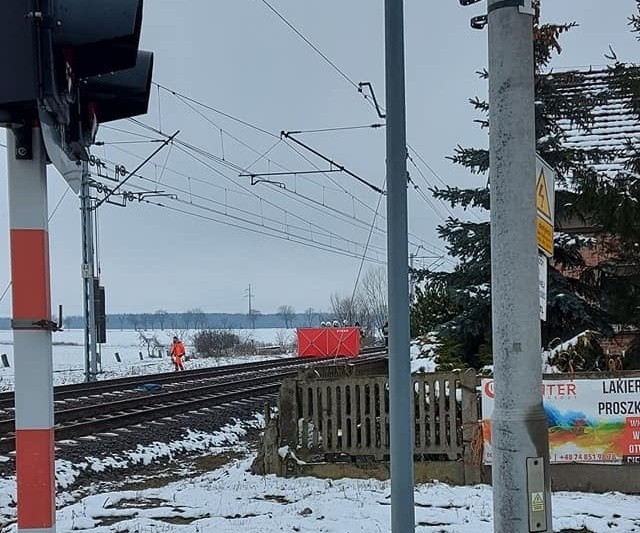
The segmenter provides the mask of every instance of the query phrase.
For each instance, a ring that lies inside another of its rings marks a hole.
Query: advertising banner
[[[550,461],[554,463],[640,464],[640,377],[627,378],[556,380],[543,380],[542,390],[543,404],[548,420]],[[483,460],[485,464],[491,464],[492,458],[491,435],[491,417],[494,406],[494,380],[485,378],[481,382],[482,429],[484,445]]]

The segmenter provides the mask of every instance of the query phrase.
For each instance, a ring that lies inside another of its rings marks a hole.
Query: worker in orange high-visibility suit
[[[170,353],[173,359],[174,369],[176,371],[180,370],[181,372],[184,368],[182,360],[185,355],[186,351],[184,345],[178,338],[179,337],[174,336],[172,345]]]

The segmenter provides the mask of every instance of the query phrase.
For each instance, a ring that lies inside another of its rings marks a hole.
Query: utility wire
[[[330,210],[334,215],[339,216],[350,223],[354,223],[369,228],[369,223],[359,218],[344,212],[327,204],[323,204],[298,192],[286,189],[278,189],[278,192],[289,195],[293,199],[320,212],[321,208]],[[228,189],[210,182],[210,181],[191,176],[167,167],[167,171],[202,184],[219,189],[226,194]],[[194,193],[174,186],[164,185],[173,191],[183,193],[188,195]],[[232,191],[238,194],[254,198],[254,195],[243,191]],[[375,229],[381,235],[386,235],[386,231],[376,226]],[[120,148],[118,149],[130,155],[136,156],[137,155]],[[115,165],[115,162],[105,158],[104,161]],[[137,177],[150,181],[152,180],[145,178],[138,173]],[[202,196],[203,200],[210,198]],[[290,211],[284,211],[285,215]]]
[[[50,222],[59,207],[66,196],[68,192],[68,191],[72,189],[70,187],[66,187],[64,192],[61,196],[51,213],[48,218],[48,222]]]
[[[376,123],[367,125],[351,126],[336,127],[332,127],[316,129],[299,130],[295,131],[289,131],[288,134],[298,134],[319,133],[341,131],[349,130],[370,129],[375,129],[379,128],[386,127],[386,124]]]
[[[182,100],[191,102],[202,107],[213,111],[233,120],[270,136],[275,137],[275,135],[255,125],[231,115],[197,100],[158,84],[162,88]],[[373,211],[370,205],[355,197],[335,181],[329,174],[325,174],[326,177],[346,194],[348,194],[367,209]],[[153,127],[144,124],[141,120],[131,118],[130,121],[157,134],[167,135]],[[446,220],[443,215],[437,211],[430,199],[426,198],[426,195],[420,191],[418,194],[441,219]],[[306,161],[313,165],[316,169],[321,170],[295,147],[285,141],[286,145],[293,150]],[[424,164],[442,181],[435,172],[413,148],[409,147]],[[314,179],[308,179],[308,181],[322,187],[327,187],[324,185],[319,185]],[[217,158],[221,164],[226,164],[223,159]],[[247,147],[257,153],[258,151],[243,143]],[[208,153],[207,157],[216,158],[213,154]],[[448,207],[444,201],[440,200],[446,209]],[[286,170],[290,170],[281,165],[277,165]],[[439,253],[447,253],[442,248]],[[217,128],[219,128],[218,124],[212,123]],[[202,114],[194,110],[195,112],[204,117]],[[429,245],[435,249],[435,245]]]
[[[187,96],[162,86],[166,90],[173,94],[184,102],[191,102],[204,108],[212,110],[236,121],[262,132],[272,136],[274,135],[254,125],[230,115]],[[152,127],[145,124],[140,120],[131,118],[130,121],[149,130],[161,135],[167,135],[162,132]],[[435,213],[436,215],[445,220],[445,217],[434,207],[433,203],[422,194],[421,196]],[[299,149],[293,146],[289,143],[284,143],[306,161],[312,164],[311,160],[302,154]],[[325,172],[325,176],[345,193],[354,198],[345,188],[341,186],[331,177]],[[200,112],[189,106],[195,112],[204,118],[217,128],[220,128],[217,124],[211,121]],[[357,198],[356,200],[369,210],[373,211],[370,205]],[[238,141],[258,154],[259,152],[241,141]],[[309,179],[310,182],[322,187],[327,186],[318,184],[315,180]],[[226,164],[223,159],[217,158],[221,164]],[[291,170],[278,164],[278,166],[288,171]],[[315,130],[306,130],[301,133],[311,132]],[[215,159],[217,156],[210,155],[209,157]],[[314,164],[314,168],[321,170]],[[446,209],[446,203],[442,202]],[[376,126],[374,124],[366,127]],[[299,142],[292,138],[295,142]]]
[[[188,215],[200,219],[214,222],[259,234],[307,246],[313,248],[349,257],[360,259],[360,254],[334,247],[332,245],[310,240],[296,235],[286,234],[282,235],[276,233],[268,227],[264,227],[250,228],[239,223],[247,221],[236,217],[238,222],[230,222],[199,213],[194,212],[187,209],[168,205],[160,202],[142,198],[140,202],[167,209],[182,214]],[[386,262],[377,258],[369,257],[368,261],[380,264],[384,264]],[[209,209],[213,214],[229,215]],[[132,187],[137,188],[135,184],[131,184]],[[182,201],[188,205],[192,205],[188,202]]]
[[[251,192],[246,192],[247,195],[268,203],[273,207],[282,212],[284,217],[290,216],[300,220],[316,228],[315,234],[327,234],[329,238],[342,240],[354,246],[362,246],[360,243],[343,237],[332,232],[328,232],[324,227],[309,222],[308,219],[286,210]],[[164,187],[169,189],[174,192],[179,192],[188,196],[223,206],[237,212],[243,213],[244,217],[257,216],[253,212],[216,201],[207,196],[200,195],[181,188],[165,184]],[[188,152],[176,142],[176,148],[183,151],[208,168],[235,184],[236,183],[223,173],[207,164],[199,158]],[[155,184],[154,180],[135,173],[136,177]],[[307,231],[306,227],[288,224],[288,226],[301,231]],[[267,217],[260,217],[276,224],[283,224],[283,222]],[[194,203],[191,199],[193,205],[202,209],[207,209],[206,206]],[[206,184],[210,183],[204,180],[199,180]]]
[[[279,193],[297,196],[300,198],[305,200],[305,203],[310,202],[319,207],[332,210],[338,213],[342,216],[351,220],[352,221],[357,221],[358,223],[366,225],[368,228],[368,222],[363,221],[354,216],[347,214],[333,208],[325,203],[321,203],[300,193],[296,191],[292,191],[287,188],[282,189],[277,189]],[[184,142],[185,141],[177,140],[175,142],[176,146],[181,144],[194,150],[198,153],[203,156],[211,159],[219,163],[221,163],[235,170],[244,170],[246,173],[246,169],[242,169],[238,166],[228,161],[222,161],[221,159],[207,151],[199,148]],[[438,248],[432,244],[428,244],[424,241],[415,235],[411,234],[414,238],[416,238],[431,249]],[[208,182],[194,178],[185,174],[178,173],[178,174],[188,178],[197,181],[210,184],[210,182]],[[151,127],[140,123],[142,125],[152,130],[156,133],[160,135],[166,135],[162,132],[158,131]],[[341,186],[341,191],[346,193],[353,198],[356,198],[343,188]],[[386,236],[386,230],[379,228],[375,228],[380,232]],[[128,153],[131,155],[135,155],[129,152],[121,148],[117,148],[120,150]],[[307,157],[301,154],[301,156],[305,158],[305,160],[310,161]],[[367,208],[371,209],[369,204],[364,204]],[[438,251],[437,253],[444,253],[443,249]],[[169,169],[171,172],[177,172],[172,169]],[[201,161],[196,158],[197,162],[202,162]],[[315,165],[312,165],[316,168],[319,168]],[[267,152],[273,148],[272,146]],[[374,216],[378,214],[374,212]],[[428,197],[426,200],[429,201]],[[278,143],[281,141],[279,139]],[[224,176],[228,179],[230,178]],[[284,210],[286,214],[286,210]]]
[[[178,145],[182,144],[186,147],[191,147],[201,155],[230,168],[234,170],[246,170],[237,165],[231,163],[227,160],[225,161],[207,151],[180,140],[176,140],[174,144]],[[360,198],[353,195],[328,174],[324,174],[328,179],[338,187],[340,191],[350,196],[352,200],[357,202],[367,209],[375,213],[372,207],[367,203],[362,201]],[[295,195],[303,197],[308,201],[315,202],[316,205],[331,209],[331,207],[313,200],[287,188],[283,189],[278,188],[277,191],[284,194]],[[148,130],[158,135],[164,136],[168,135],[163,132],[136,119],[131,119],[135,124]],[[288,145],[285,140],[286,144],[299,155],[302,159],[306,161],[315,168],[320,170],[318,166],[310,160],[307,156],[302,153],[294,146]],[[419,237],[411,233],[410,235],[422,242],[436,253],[447,253],[440,249],[436,252],[434,251],[439,248],[432,244],[428,244]],[[320,185],[312,179],[307,180],[308,181],[326,189],[326,185]],[[188,178],[191,177],[170,169],[171,171]],[[353,219],[354,217],[343,213],[343,216]],[[362,223],[368,226],[368,222],[360,221]],[[279,164],[278,166],[285,169],[287,168]],[[226,179],[230,179],[226,175],[222,174]],[[119,149],[126,152],[123,148],[115,147]],[[249,193],[253,196],[256,196],[255,193]],[[379,230],[384,233],[386,230]],[[202,163],[199,159],[195,158],[198,161]],[[280,138],[278,142],[283,141]],[[212,169],[218,172],[217,169]],[[253,150],[257,153],[260,152]],[[192,178],[196,180],[197,178]]]
[[[277,135],[256,125],[243,120],[197,100],[177,91],[170,89],[163,85],[154,82],[152,83],[173,95],[182,99],[196,104],[200,106],[246,126],[260,132],[278,139]],[[135,119],[128,119],[133,121]]]
[[[280,13],[266,0],[261,1],[296,34],[304,41],[319,55],[341,75],[344,79],[358,90],[359,88],[358,84],[354,81],[346,74],[314,44]]]
[[[367,250],[372,236],[373,230],[375,226],[375,219],[381,204],[382,196],[383,195],[379,195],[377,204],[376,209],[376,215],[373,217],[364,252],[359,267],[354,285],[354,288],[352,294],[351,301],[352,305],[353,303],[359,282],[365,259]],[[383,187],[386,185],[383,183]],[[386,177],[385,180],[386,183]]]
[[[361,84],[356,84],[354,80],[349,77],[343,70],[314,44],[299,30],[266,0],[261,1],[274,13],[295,33],[346,80],[350,84],[355,87],[358,92],[363,95],[368,102],[376,107],[376,109],[380,114],[380,110],[384,111],[383,107],[379,107],[376,102],[371,101],[366,94],[363,93]],[[444,182],[437,174],[411,146],[407,143],[407,148],[412,150],[423,163],[437,178],[440,182],[444,184]],[[447,207],[445,201],[438,199],[441,203]],[[432,203],[428,203],[431,207]]]

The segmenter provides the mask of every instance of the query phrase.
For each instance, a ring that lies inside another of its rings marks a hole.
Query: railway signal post
[[[84,0],[1,0],[0,5],[0,126],[8,130],[8,174],[12,287],[12,324],[14,344],[17,505],[18,532],[50,533],[55,531],[55,497],[52,332],[59,328],[51,319],[46,162],[48,157],[74,190],[78,192],[78,168],[88,157],[99,123],[146,113],[150,89],[153,54],[138,50],[142,18],[142,0],[111,0],[107,2],[88,2]]]
[[[57,328],[51,317],[49,262],[47,191],[45,153],[39,128],[24,127],[8,131],[7,144],[10,236],[12,285],[12,320],[15,374],[15,427],[18,516],[18,532],[36,531],[42,533],[55,531],[54,413],[53,406],[52,331]]]

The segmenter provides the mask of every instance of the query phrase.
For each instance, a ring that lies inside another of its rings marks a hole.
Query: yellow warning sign
[[[539,215],[537,217],[537,239],[538,247],[543,253],[549,257],[553,257],[553,225]]]
[[[531,495],[531,512],[543,512],[545,507],[544,502],[544,497],[542,492],[532,492]]]
[[[552,218],[545,173],[543,168],[541,170],[537,180],[536,187],[536,205],[538,212],[544,215],[551,220]]]

